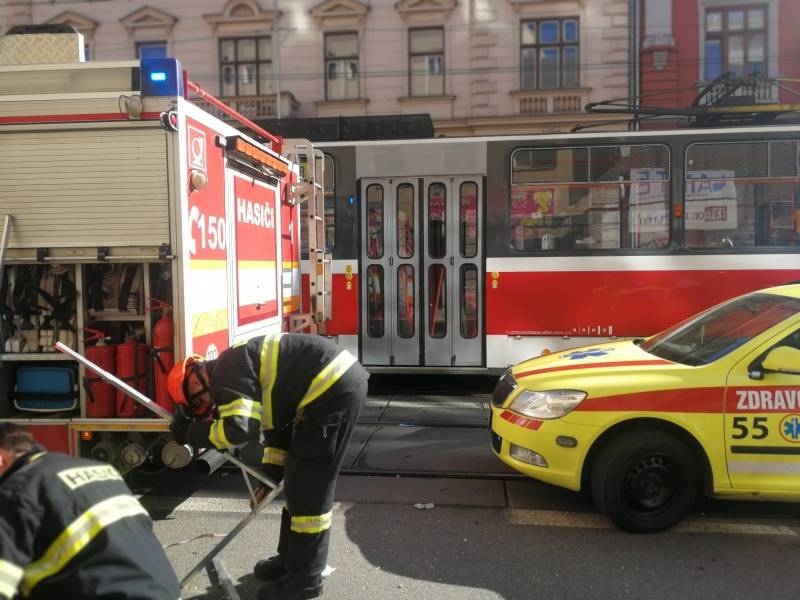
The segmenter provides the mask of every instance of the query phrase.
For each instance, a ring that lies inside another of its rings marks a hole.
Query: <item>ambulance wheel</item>
[[[634,533],[647,533],[665,530],[676,524],[693,508],[699,492],[700,479],[693,455],[687,445],[673,435],[660,430],[651,429],[623,433],[603,448],[595,461],[591,474],[592,495],[599,509],[609,517],[613,523],[623,530]]]

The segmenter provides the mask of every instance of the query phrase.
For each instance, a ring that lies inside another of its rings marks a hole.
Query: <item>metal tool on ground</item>
[[[229,600],[238,600],[238,595],[233,587],[221,561],[216,557],[258,514],[266,506],[283,490],[283,483],[275,483],[243,462],[227,453],[221,453],[227,460],[241,469],[252,499],[256,498],[247,475],[251,475],[272,489],[202,560],[181,580],[181,586],[185,587],[192,578],[204,568],[208,569],[210,580],[219,582]],[[173,414],[137,390],[62,343],[57,341],[55,348],[78,361],[97,375],[151,411],[170,422],[175,418]]]

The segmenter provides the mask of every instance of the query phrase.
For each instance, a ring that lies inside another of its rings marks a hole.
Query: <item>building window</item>
[[[251,96],[269,94],[273,93],[272,58],[272,46],[270,36],[264,37],[248,37],[224,39],[220,39],[220,59],[221,93],[224,97],[237,96]]]
[[[765,6],[741,6],[733,8],[715,8],[707,10],[705,20],[705,80],[712,80],[729,71],[739,77],[752,76],[758,74],[764,75],[766,71],[767,25],[767,10]]]
[[[158,41],[156,42],[140,42],[136,44],[136,55],[139,60],[145,59],[164,58],[168,57],[167,50],[167,43],[163,41]]]
[[[444,94],[444,30],[440,28],[426,28],[422,29],[410,29],[409,34],[409,54],[410,96],[435,96]]]
[[[521,56],[520,60],[522,89],[538,89],[577,88],[579,84],[579,41],[578,18],[564,18],[562,19],[548,19],[524,20],[521,24]]]
[[[325,35],[326,100],[354,99],[359,97],[358,80],[358,33],[334,33]]]

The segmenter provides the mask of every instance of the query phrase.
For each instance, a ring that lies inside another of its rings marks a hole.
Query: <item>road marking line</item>
[[[521,525],[599,529],[614,529],[613,524],[605,517],[598,514],[561,511],[526,509],[508,509],[511,524]],[[798,532],[785,525],[768,525],[730,521],[725,522],[698,518],[691,518],[685,520],[668,531],[672,533],[706,534],[764,535],[785,536],[797,536]]]

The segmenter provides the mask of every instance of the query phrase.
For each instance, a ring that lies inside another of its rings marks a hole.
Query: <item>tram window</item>
[[[800,174],[800,143],[792,141],[771,142],[769,155],[770,163],[770,177],[798,177]]]
[[[669,168],[669,159],[667,147],[658,145],[641,145],[637,146],[611,146],[591,148],[591,181],[625,181],[637,178],[631,173],[638,174],[640,169],[648,169],[659,168],[665,170]]]
[[[367,188],[366,194],[367,198],[367,211],[368,215],[367,224],[367,256],[371,259],[378,259],[383,257],[384,253],[384,199],[383,186],[379,184],[370,184]]]
[[[477,337],[478,333],[478,312],[477,308],[478,292],[477,266],[473,265],[462,265],[460,272],[460,288],[459,292],[460,300],[460,329],[461,337],[468,339]]]
[[[401,184],[397,187],[396,209],[397,211],[396,219],[397,225],[397,253],[400,258],[411,258],[415,252],[415,222],[414,199],[414,189],[412,185],[407,183]]]
[[[561,148],[523,149],[514,150],[512,157],[512,184],[518,184],[542,182],[555,182],[588,181],[588,148]]]
[[[447,333],[447,292],[446,269],[444,265],[438,264],[429,266],[428,287],[429,300],[428,303],[428,328],[430,337],[435,338],[444,338]]]
[[[795,215],[800,208],[800,141],[781,141],[777,142],[749,142],[697,143],[688,148],[686,158],[686,178],[684,190],[684,236],[687,247],[724,249],[797,246],[799,242]]]
[[[325,232],[326,250],[332,252],[335,246],[336,222],[335,181],[335,164],[332,156],[328,155],[324,155],[323,162],[323,182],[324,204]]]
[[[402,338],[410,338],[414,336],[415,332],[415,288],[414,269],[412,265],[405,264],[398,267],[397,276],[397,313],[398,317],[397,328],[398,336]]]
[[[428,252],[430,257],[436,259],[443,258],[447,251],[446,222],[446,189],[444,184],[439,182],[429,184],[427,197],[428,205],[428,229],[427,233],[428,241]]]
[[[459,189],[459,243],[460,255],[465,258],[471,258],[477,256],[478,246],[478,187],[476,183],[472,182],[463,182]]]
[[[510,240],[512,249],[519,251],[565,251],[610,250],[624,248],[662,248],[668,244],[670,227],[669,152],[667,147],[659,144],[642,144],[550,149],[517,149],[511,157]],[[556,162],[546,165],[555,152]]]
[[[382,265],[368,265],[366,286],[367,294],[367,333],[370,338],[382,338],[384,335],[384,271]]]

